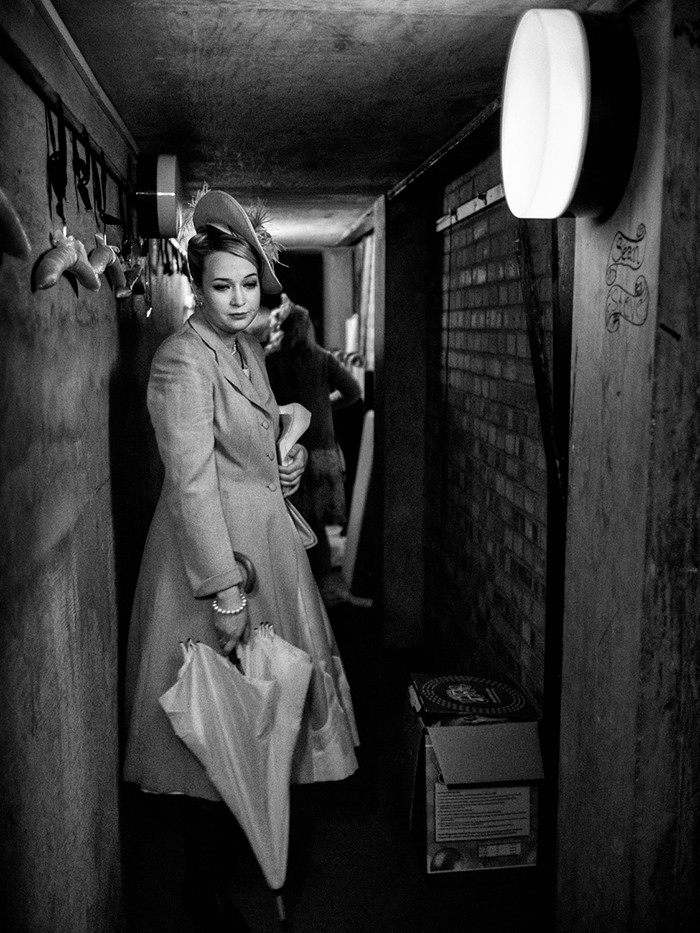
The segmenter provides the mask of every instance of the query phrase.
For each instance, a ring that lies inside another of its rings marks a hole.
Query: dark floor
[[[358,773],[342,783],[292,787],[290,849],[285,899],[288,912],[288,930],[296,933],[509,933],[524,925],[541,931],[548,928],[540,867],[428,876],[408,829],[406,782],[401,726],[411,658],[382,649],[374,609],[340,602],[328,608],[350,681],[361,738]],[[129,918],[128,933],[190,933],[180,905],[182,853],[178,830],[167,808],[158,808],[133,789],[125,788],[123,809],[125,878]],[[237,853],[231,887],[253,933],[278,930],[274,900],[245,841],[234,837],[232,844]]]

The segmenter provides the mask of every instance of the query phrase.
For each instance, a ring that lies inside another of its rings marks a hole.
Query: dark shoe
[[[249,929],[242,915],[231,899],[226,890],[228,858],[226,832],[230,816],[224,804],[184,797],[182,801],[182,834],[185,865],[183,900],[186,913],[196,933],[249,933]]]

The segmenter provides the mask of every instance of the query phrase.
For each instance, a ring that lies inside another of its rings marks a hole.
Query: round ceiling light
[[[614,210],[624,191],[635,152],[639,112],[639,70],[633,38],[619,18],[606,14],[582,14],[560,9],[532,9],[521,15],[512,38],[506,66],[501,115],[501,163],[506,200],[513,214],[522,218],[554,218],[565,214],[599,217]]]
[[[145,154],[139,156],[137,163],[137,175],[135,195],[139,234],[146,238],[170,238],[177,237],[182,221],[182,190],[178,161],[176,155],[151,155]]]

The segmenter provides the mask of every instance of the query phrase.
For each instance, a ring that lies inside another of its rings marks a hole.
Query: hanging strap
[[[55,129],[50,105],[46,103],[45,110],[47,141],[47,189],[50,216],[53,223],[53,195],[56,199],[56,212],[65,225],[65,202],[67,182],[67,154],[66,129],[61,100],[59,96],[57,104],[57,124]]]
[[[106,193],[108,172],[107,171],[105,155],[103,150],[100,151],[99,163],[101,175],[102,201],[102,205],[101,218],[104,225],[121,225],[122,221],[120,217],[107,213],[107,198]]]
[[[92,157],[93,189],[93,198],[95,206],[95,216],[102,224],[105,231],[107,225],[122,225],[122,218],[107,213],[107,171],[105,155],[103,150],[100,150],[99,156],[93,152]]]
[[[171,260],[172,246],[168,240],[161,238],[159,241],[159,248],[160,260],[163,273],[164,274],[169,276],[173,274],[173,269]]]
[[[94,151],[91,151],[90,156],[92,167],[92,178],[93,200],[95,218],[99,225],[103,209],[103,194],[98,162],[97,155]]]
[[[129,218],[129,197],[128,190],[119,185],[119,203],[121,218],[122,233],[121,246],[121,255],[128,259],[130,255],[132,243],[131,236]]]
[[[126,242],[128,235],[128,231],[126,215],[126,195],[122,186],[117,183],[117,193],[119,197],[119,215],[121,218],[120,222],[122,230],[122,243],[120,251],[124,256],[124,243]]]
[[[72,133],[72,163],[76,200],[79,195],[85,210],[89,212],[92,208],[88,187],[91,173],[90,166],[90,153],[89,138],[84,124],[80,136]],[[83,144],[85,159],[81,158],[78,148],[78,138]]]
[[[135,177],[136,170],[134,157],[129,153],[127,165],[127,184],[123,192],[124,199],[122,203],[122,207],[124,211],[123,219],[122,242],[122,254],[126,259],[130,259],[134,244],[133,216],[134,212],[132,197],[131,179]]]
[[[98,173],[98,182],[100,189],[100,218],[105,225],[105,218],[107,202],[106,190],[107,188],[107,178],[104,151],[100,149],[100,154],[96,162]]]
[[[45,124],[46,146],[46,188],[50,219],[51,226],[53,227],[53,188],[50,169],[51,165],[50,160],[53,148],[51,138],[54,134],[49,105],[45,104]]]

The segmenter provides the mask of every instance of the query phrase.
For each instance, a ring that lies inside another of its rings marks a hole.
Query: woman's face
[[[225,340],[246,329],[256,316],[261,302],[261,289],[259,276],[256,268],[249,260],[224,252],[214,252],[205,258],[200,292],[202,299],[202,311],[208,322]]]

